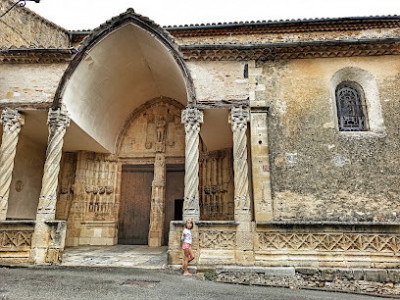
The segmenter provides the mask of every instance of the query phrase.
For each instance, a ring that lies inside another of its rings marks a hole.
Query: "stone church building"
[[[182,254],[180,238],[184,219],[195,220],[193,232],[197,267],[231,265],[273,267],[332,267],[399,268],[400,259],[400,18],[396,16],[203,24],[162,27],[131,9],[107,21],[94,30],[68,31],[23,7],[17,7],[0,20],[0,109],[1,113],[0,188],[0,262],[61,263],[64,248],[85,245],[133,244],[153,247],[168,246],[169,265],[181,265]],[[9,0],[0,0],[0,12],[13,3]]]

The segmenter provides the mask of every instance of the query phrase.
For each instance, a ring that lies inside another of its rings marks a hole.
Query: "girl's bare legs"
[[[188,266],[190,253],[190,249],[186,249],[188,248],[184,249],[184,259],[183,268],[184,272],[183,275],[190,275],[190,273],[188,271]]]
[[[194,256],[193,250],[191,249],[187,249],[189,250],[189,254],[190,256],[188,262],[192,262],[190,261],[194,260],[195,257]]]

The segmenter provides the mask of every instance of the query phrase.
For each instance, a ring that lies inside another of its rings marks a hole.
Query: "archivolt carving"
[[[224,249],[228,249],[233,250],[235,246],[236,233],[233,231],[218,231],[212,230],[214,231],[201,231],[200,234],[200,247],[203,248]]]
[[[377,252],[392,252],[397,254],[400,249],[400,235],[392,234],[380,234],[358,233],[265,233],[258,233],[260,248],[262,250],[288,250],[305,251],[309,250],[320,251],[354,251]]]

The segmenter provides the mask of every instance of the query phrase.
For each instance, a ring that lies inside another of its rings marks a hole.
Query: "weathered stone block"
[[[363,278],[367,281],[381,282],[385,282],[389,281],[389,279],[388,274],[386,270],[371,270],[365,269],[367,270],[364,270],[365,277]]]

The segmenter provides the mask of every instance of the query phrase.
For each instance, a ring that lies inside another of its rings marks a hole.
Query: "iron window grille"
[[[336,91],[336,102],[339,131],[365,131],[368,129],[367,122],[367,113],[366,106],[363,94],[361,88],[357,88],[357,83],[344,82],[337,86]]]

